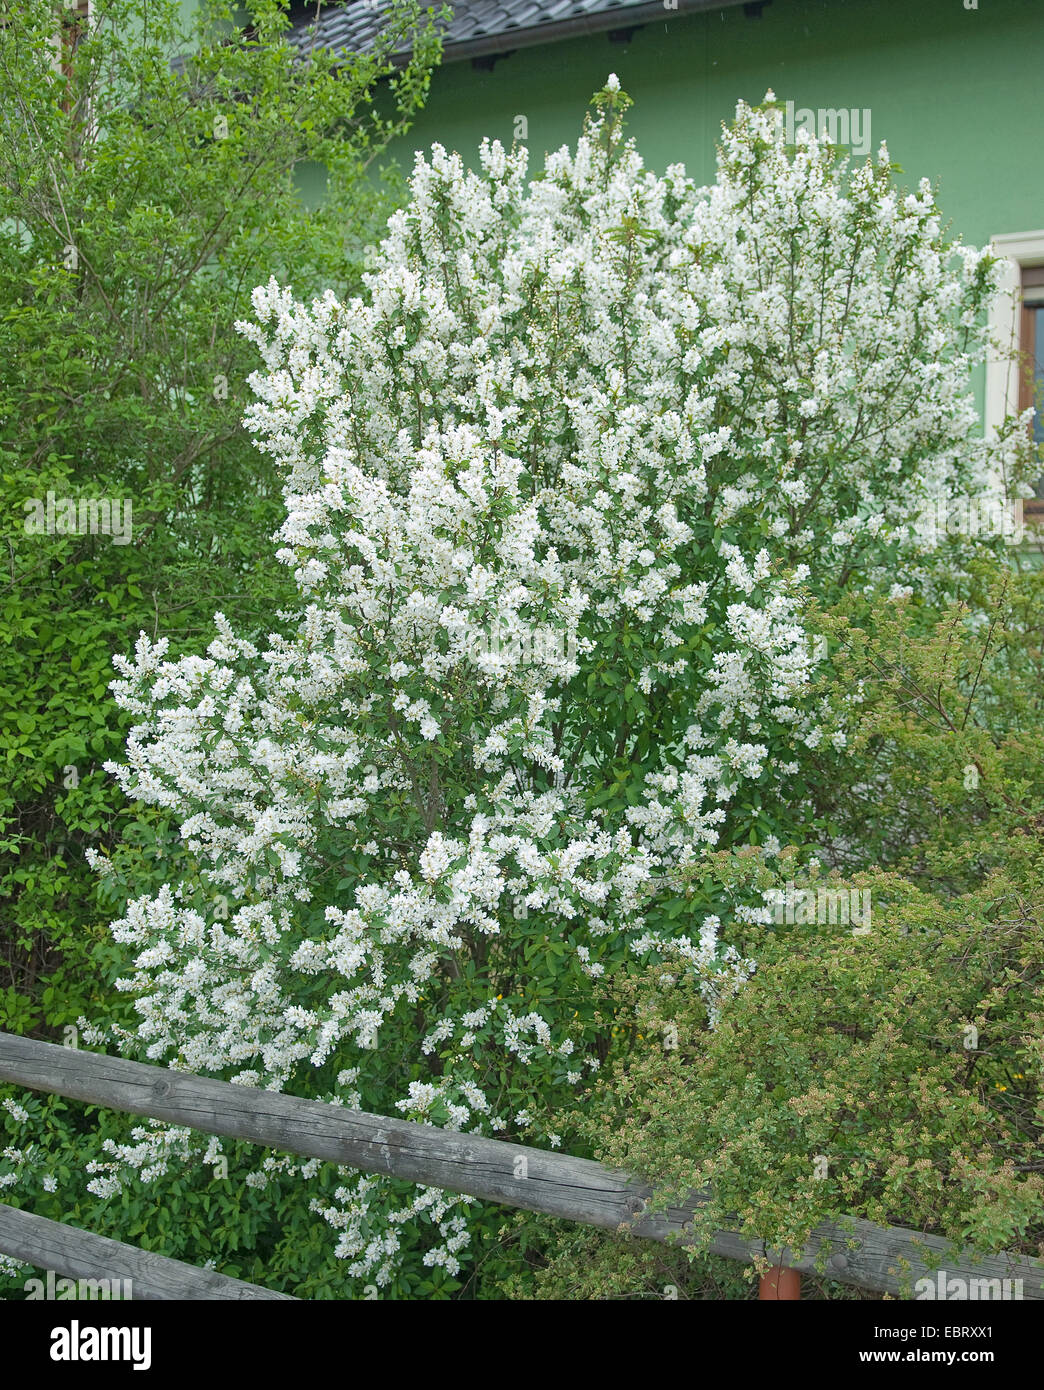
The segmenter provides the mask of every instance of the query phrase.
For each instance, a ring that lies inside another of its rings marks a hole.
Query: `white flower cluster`
[[[665,913],[724,830],[740,787],[783,801],[794,760],[824,737],[807,690],[816,658],[802,619],[802,584],[832,566],[874,577],[883,529],[897,537],[896,575],[921,483],[945,487],[988,460],[973,440],[966,386],[983,257],[941,249],[929,191],[897,205],[882,160],[844,181],[839,163],[813,140],[789,157],[772,114],[742,108],[724,143],[717,185],[697,191],[679,166],[656,178],[600,119],[527,185],[525,153],[485,142],[478,173],[438,146],[417,161],[408,208],[393,217],[362,298],[301,304],[274,282],[254,292],[255,323],[240,325],[264,358],[247,424],[285,474],[286,517],[276,541],[301,595],[283,630],[255,646],[220,617],[208,654],[169,661],[165,642],[141,637],[113,690],[136,721],[117,779],[128,796],[171,812],[198,873],[130,904],[113,933],[133,949],[140,1041],[149,1057],[275,1089],[297,1080],[309,1094],[461,1130],[504,1132],[513,1118],[555,1145],[577,1083],[599,1063],[573,1023],[593,979],[652,950],[687,961],[714,1015],[751,966],[718,941],[720,921],[708,916],[692,943],[692,911]],[[455,1273],[468,1239],[468,1200],[347,1172],[335,1203],[315,1201],[354,1277],[392,1279],[404,1222],[431,1228],[426,1261]],[[93,1190],[114,1190],[121,1164],[150,1176],[189,1153],[187,1134],[151,1125],[99,1167]],[[536,958],[557,982],[553,995],[529,990]],[[916,460],[917,476],[887,466],[892,458]]]

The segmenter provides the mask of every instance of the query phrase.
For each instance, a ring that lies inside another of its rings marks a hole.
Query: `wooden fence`
[[[627,1174],[590,1160],[349,1109],[0,1033],[0,1081],[198,1130],[459,1193],[608,1230],[628,1226],[634,1234],[664,1243],[684,1233],[706,1196],[695,1191],[684,1205],[661,1212],[645,1211],[651,1188]],[[749,1263],[756,1255],[800,1271],[819,1271],[840,1282],[897,1297],[940,1267],[967,1280],[1022,1280],[1022,1298],[1044,1300],[1044,1266],[1018,1254],[950,1257],[951,1246],[941,1238],[852,1218],[842,1224],[821,1224],[802,1250],[773,1250],[730,1231],[718,1231],[709,1247],[712,1253]],[[214,1299],[286,1297],[52,1222],[0,1206],[0,1252],[72,1276],[104,1268],[108,1277],[134,1277],[138,1297]]]
[[[295,1300],[290,1296],[171,1259],[0,1203],[0,1252],[77,1281],[130,1281],[134,1298],[157,1300],[206,1299],[231,1300]]]

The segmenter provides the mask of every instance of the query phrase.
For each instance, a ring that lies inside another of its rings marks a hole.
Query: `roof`
[[[745,0],[678,0],[668,9],[664,0],[473,0],[452,5],[453,18],[443,30],[443,62],[508,53],[517,49],[582,35],[629,30],[651,21],[669,19],[678,14],[735,7]],[[316,4],[291,6],[293,29],[287,37],[302,49],[315,45],[332,50],[366,51],[380,29],[390,0],[346,0],[322,5],[316,20]],[[768,0],[750,0],[744,7],[755,16]]]

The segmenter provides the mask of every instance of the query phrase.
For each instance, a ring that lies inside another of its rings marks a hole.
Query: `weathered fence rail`
[[[151,1300],[267,1300],[295,1301],[291,1296],[165,1257],[0,1203],[0,1252],[72,1279],[96,1281],[130,1280],[133,1297]]]
[[[694,1191],[685,1205],[662,1212],[643,1212],[652,1190],[628,1174],[593,1161],[265,1091],[0,1033],[0,1081],[158,1120],[459,1193],[608,1230],[627,1225],[636,1235],[663,1242],[685,1232],[705,1195]],[[710,1247],[713,1253],[747,1262],[756,1254],[807,1273],[820,1268],[837,1281],[894,1296],[939,1267],[968,1279],[1021,1279],[1024,1299],[1044,1299],[1044,1266],[1018,1254],[950,1257],[950,1244],[940,1238],[897,1227],[882,1228],[854,1218],[842,1225],[817,1226],[804,1250],[773,1250],[729,1231],[718,1231]],[[6,1251],[0,1226],[0,1252]]]

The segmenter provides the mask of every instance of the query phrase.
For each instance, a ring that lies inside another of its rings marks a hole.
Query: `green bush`
[[[190,642],[218,606],[248,629],[263,628],[292,587],[264,548],[281,510],[274,471],[241,426],[246,376],[257,360],[232,325],[250,310],[250,290],[271,274],[287,275],[304,292],[357,287],[366,245],[402,192],[395,169],[372,179],[373,163],[423,102],[439,43],[411,0],[396,0],[375,52],[364,57],[315,53],[308,65],[289,61],[286,3],[258,0],[248,7],[252,28],[230,43],[232,8],[207,4],[187,27],[177,0],[98,0],[82,34],[60,0],[4,1],[0,13],[0,472],[4,574],[0,586],[0,768],[0,1029],[49,1035],[81,1016],[123,1016],[111,988],[119,969],[84,858],[85,848],[129,834],[147,858],[145,876],[158,885],[169,841],[164,818],[114,804],[102,764],[119,752],[127,729],[108,698],[112,656],[161,626],[176,644]],[[80,529],[62,535],[62,501],[121,504],[115,535]],[[325,173],[325,200],[313,208],[298,187],[303,163]],[[389,61],[392,48],[413,41],[415,57],[400,71]],[[46,520],[48,492],[54,494],[54,533],[32,529]],[[53,39],[64,33],[65,67],[53,64]]]
[[[977,885],[996,869],[1008,869],[1016,879],[1033,870],[1040,857],[1040,836],[1044,820],[1044,763],[1040,755],[1044,716],[1044,571],[1019,567],[1020,555],[1010,563],[983,559],[972,565],[960,593],[947,604],[931,605],[913,598],[869,606],[855,594],[819,620],[831,637],[832,664],[823,684],[837,715],[850,729],[844,756],[821,756],[815,775],[816,828],[825,860],[847,870],[874,865],[898,870],[925,888],[949,896]]]
[[[767,923],[732,927],[728,940],[759,965],[712,1030],[694,980],[666,964],[621,982],[604,1009],[618,1013],[621,1046],[584,1112],[586,1138],[597,1157],[648,1177],[664,1202],[706,1185],[713,1196],[695,1220],[695,1254],[648,1252],[641,1243],[537,1223],[529,1225],[537,1290],[545,1297],[663,1297],[660,1285],[678,1284],[686,1297],[715,1297],[704,1243],[714,1229],[732,1228],[777,1248],[802,1246],[817,1223],[855,1217],[942,1236],[959,1246],[1044,1254],[1040,1138],[1044,1117],[1044,902],[1041,635],[1044,630],[1044,579],[1038,571],[993,562],[974,565],[960,599],[939,608],[912,600],[868,606],[856,596],[821,617],[832,643],[832,670],[823,687],[850,734],[847,753],[822,757],[818,787],[819,862],[804,845],[772,857],[720,858],[721,878],[816,898],[818,922],[781,907]],[[869,931],[824,918],[818,892],[843,889],[870,894]]]
[[[651,1179],[664,1203],[707,1185],[712,1195],[694,1221],[694,1238],[705,1243],[716,1229],[731,1229],[775,1247],[802,1247],[817,1223],[855,1216],[883,1225],[900,1225],[988,1251],[1044,1252],[1039,1138],[1044,1109],[1040,1079],[1044,1062],[1044,892],[996,873],[979,889],[947,903],[892,875],[869,873],[852,881],[872,894],[873,922],[869,935],[855,935],[847,926],[814,924],[752,929],[741,944],[759,960],[758,971],[730,1003],[713,1032],[693,983],[665,965],[622,984],[611,1004],[628,1023],[626,1052],[591,1098],[584,1125],[598,1158]],[[538,1283],[557,1292],[579,1270],[568,1239]]]

